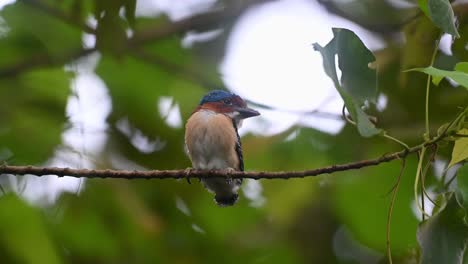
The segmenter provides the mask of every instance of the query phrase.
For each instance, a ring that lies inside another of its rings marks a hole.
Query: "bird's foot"
[[[231,173],[236,171],[235,169],[231,168],[227,168],[222,170],[225,172],[227,181],[228,184],[232,184],[233,182],[233,178],[231,177]]]
[[[191,175],[190,174],[196,169],[194,169],[190,167],[189,167],[184,170],[184,174],[185,178],[189,185],[190,183],[191,185],[190,177]]]

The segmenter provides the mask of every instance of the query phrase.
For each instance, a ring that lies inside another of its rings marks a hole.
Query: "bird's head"
[[[204,96],[200,102],[198,109],[203,109],[210,110],[214,112],[224,114],[228,116],[234,120],[238,123],[242,120],[247,118],[257,116],[261,114],[257,111],[248,107],[243,99],[237,95],[230,92],[219,90],[214,90]]]

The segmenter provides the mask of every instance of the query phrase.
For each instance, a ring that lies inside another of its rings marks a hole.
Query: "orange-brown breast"
[[[193,168],[206,169],[219,169],[228,168],[239,169],[239,160],[235,150],[237,139],[237,134],[230,118],[223,114],[219,114],[209,110],[200,110],[192,115],[186,123],[185,141],[189,156],[192,162]]]

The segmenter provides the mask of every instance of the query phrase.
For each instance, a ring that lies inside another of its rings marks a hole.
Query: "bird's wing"
[[[242,147],[240,137],[238,133],[237,125],[235,120],[232,120],[233,125],[237,136],[237,141],[235,145],[235,150],[238,157],[239,163],[239,169],[240,171],[244,171],[244,165],[243,158]]]

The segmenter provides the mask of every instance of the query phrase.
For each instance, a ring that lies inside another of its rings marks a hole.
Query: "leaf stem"
[[[401,145],[406,149],[407,149],[411,148],[405,143],[400,140],[389,135],[385,132],[383,135],[384,137],[389,139]]]
[[[433,205],[437,205],[437,204],[430,196],[427,191],[425,187],[425,181],[428,170],[432,163],[433,162],[429,161],[426,164],[425,169],[424,167],[423,173],[421,179],[421,184],[422,188],[421,188],[423,193]],[[432,154],[435,155],[435,154],[436,153]]]
[[[447,189],[448,189],[450,185],[457,176],[456,172],[445,184],[444,186],[446,190]]]
[[[427,79],[426,88],[425,107],[425,120],[426,132],[424,138],[426,141],[430,139],[429,117],[429,99],[430,89],[431,75],[428,75]],[[433,66],[438,49],[439,45],[439,37],[436,41],[434,50],[431,58],[430,65],[428,66]]]
[[[422,167],[423,162],[426,150],[426,146],[423,146],[420,151],[419,159],[418,164],[417,171],[415,179],[414,188],[414,197],[417,207],[421,212],[423,215],[423,220],[425,216],[429,216],[424,210],[418,200],[418,190],[419,180],[421,176],[423,168]]]
[[[346,105],[344,104],[342,108],[342,115],[345,120],[349,123],[355,126],[357,125],[356,122],[354,122],[348,115],[347,116],[345,111],[346,109]]]

